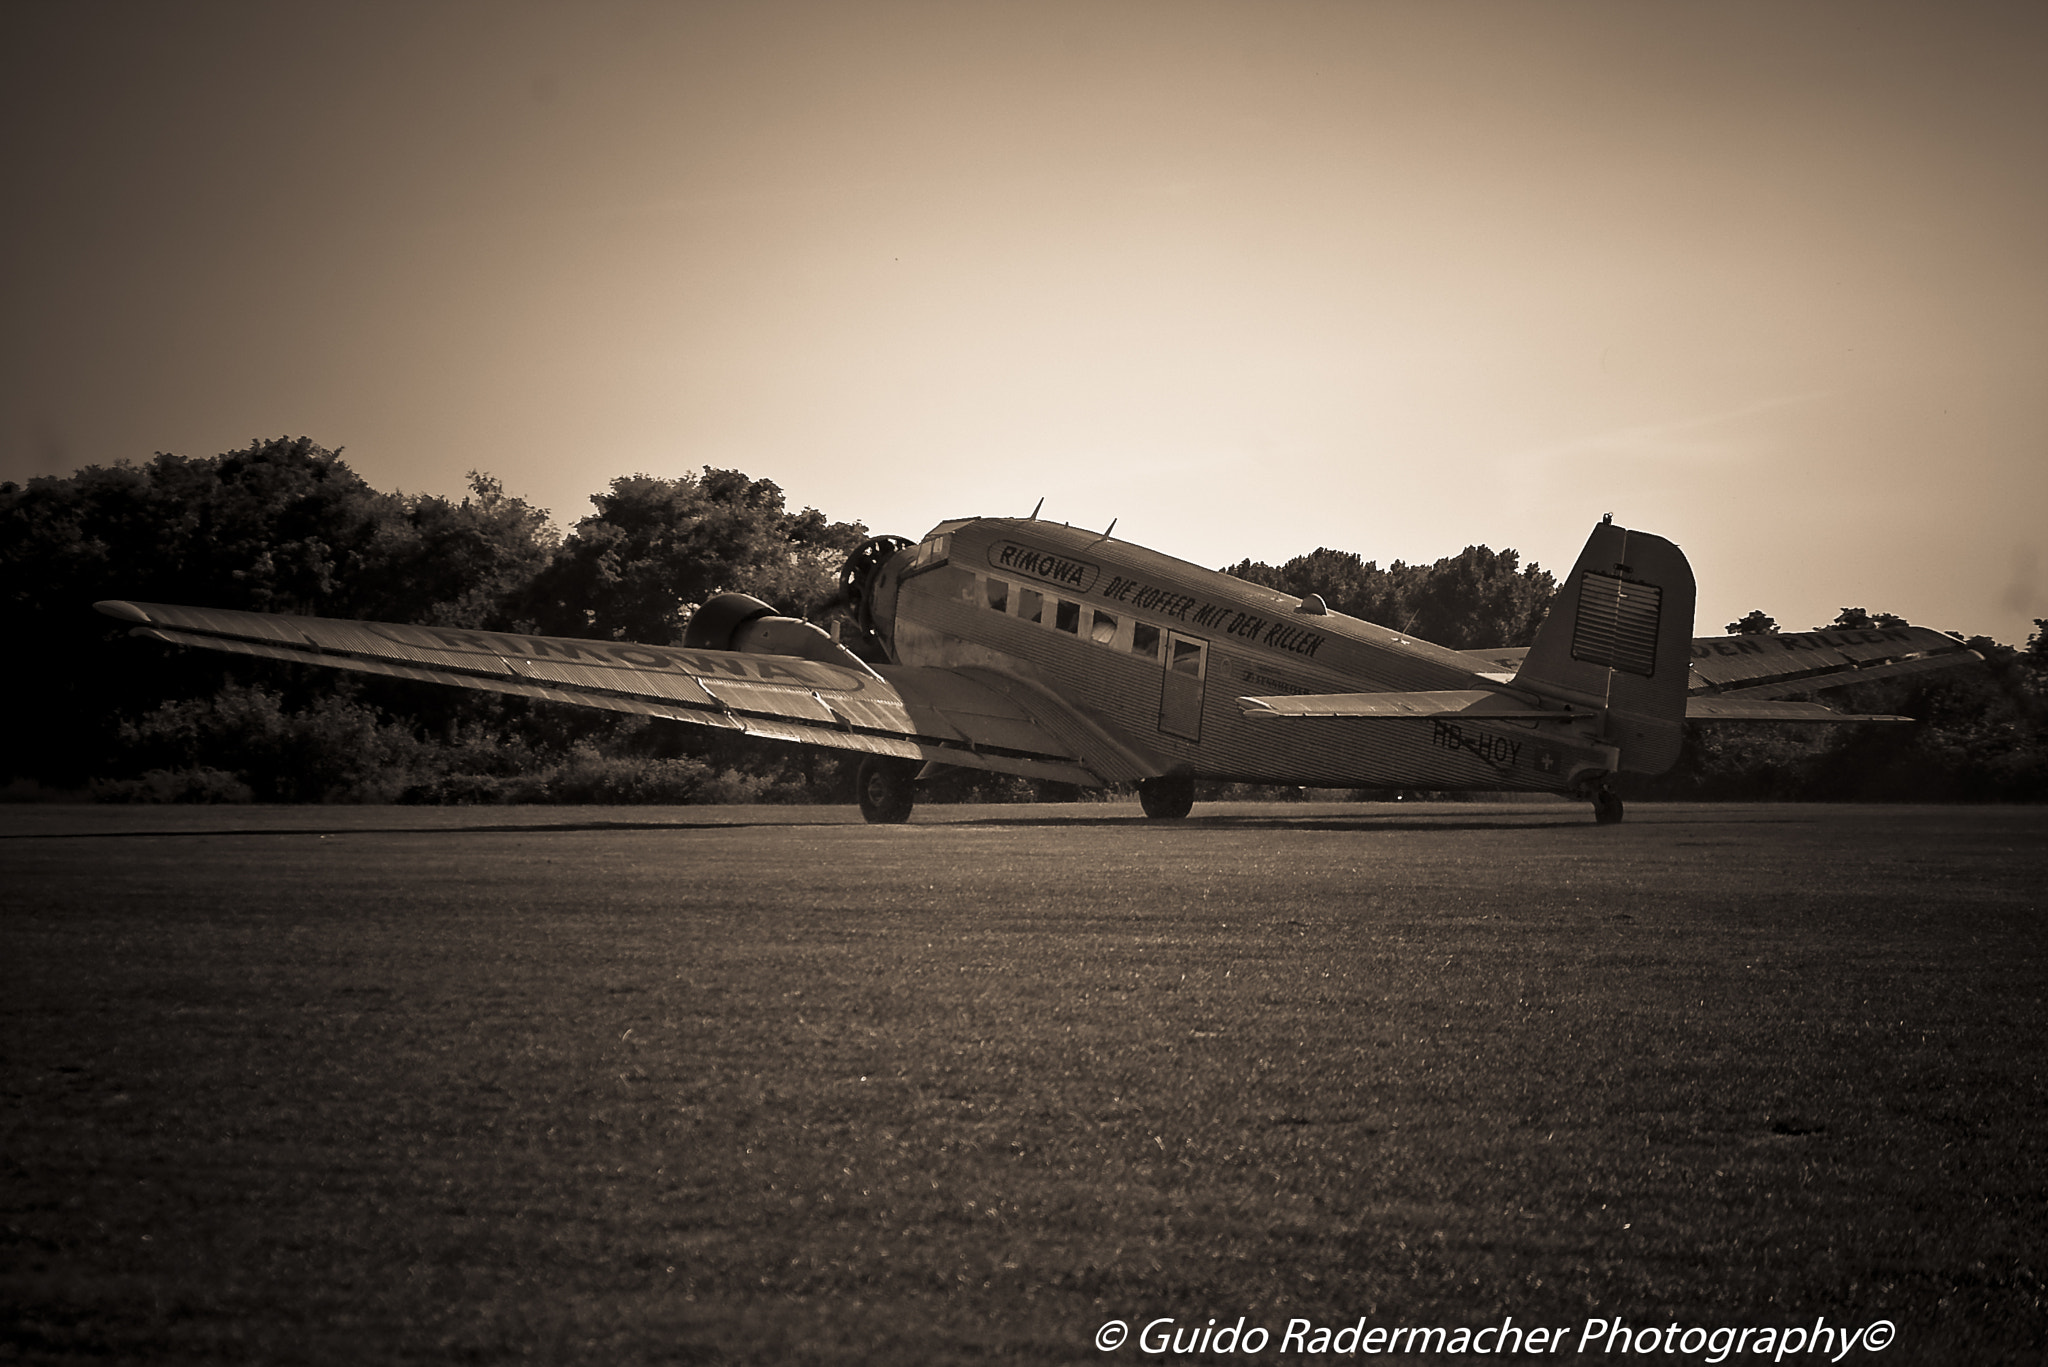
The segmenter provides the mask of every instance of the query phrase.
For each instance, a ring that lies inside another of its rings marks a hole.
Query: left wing
[[[95,604],[103,614],[136,624],[136,634],[165,642],[657,717],[762,737],[1095,786],[1157,770],[1057,699],[989,672],[831,663],[789,655],[708,650],[116,601]]]

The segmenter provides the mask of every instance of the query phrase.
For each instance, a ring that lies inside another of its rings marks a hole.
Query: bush
[[[178,803],[211,804],[251,802],[254,797],[253,789],[233,774],[208,766],[188,766],[177,770],[153,769],[134,779],[95,780],[88,790],[94,802],[139,804]]]
[[[521,790],[530,780],[475,773],[446,773],[409,785],[398,794],[397,801],[409,805],[500,805],[522,801]]]
[[[138,792],[177,786],[173,778],[150,780],[149,774],[203,771],[229,774],[257,800],[269,802],[390,801],[406,787],[414,770],[423,763],[426,746],[401,727],[380,720],[376,712],[344,696],[326,695],[288,712],[279,693],[267,688],[230,682],[213,696],[165,703],[119,729],[131,755],[145,768]]]

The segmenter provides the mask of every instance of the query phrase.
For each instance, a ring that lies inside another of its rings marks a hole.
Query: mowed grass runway
[[[1637,805],[1623,826],[1598,829],[1580,804],[1206,807],[1185,823],[1148,823],[1129,805],[923,808],[909,827],[868,828],[848,809],[0,809],[5,1212],[0,1359],[160,1362],[1099,1362],[1160,1360],[1094,1345],[1103,1322],[1264,1325],[1273,1337],[1257,1360],[1330,1360],[1281,1353],[1286,1324],[1568,1327],[1549,1359],[1609,1360],[1575,1347],[1589,1318],[1640,1328],[1897,1324],[1883,1362],[2037,1361],[2048,1348],[2047,810]]]

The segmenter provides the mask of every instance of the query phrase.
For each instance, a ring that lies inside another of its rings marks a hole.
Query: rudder
[[[1650,774],[1665,772],[1679,757],[1688,690],[1695,582],[1686,556],[1669,540],[1604,521],[1596,526],[1515,676],[1514,684],[1545,697],[1605,711],[1600,740],[1618,749],[1620,770]]]

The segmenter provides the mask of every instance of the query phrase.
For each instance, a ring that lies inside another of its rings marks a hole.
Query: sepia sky
[[[298,434],[336,448],[376,486],[456,495],[476,467],[571,525],[612,476],[728,466],[780,483],[792,503],[914,537],[947,516],[1043,512],[1212,566],[1327,547],[1427,561],[1480,541],[1564,571],[1601,514],[1679,541],[1698,573],[1702,633],[1758,606],[1801,629],[1851,604],[2020,644],[2048,605],[2048,7],[2035,3],[1375,3],[1123,3],[207,4],[17,5],[0,48],[0,122],[8,189],[0,318],[0,480]]]

